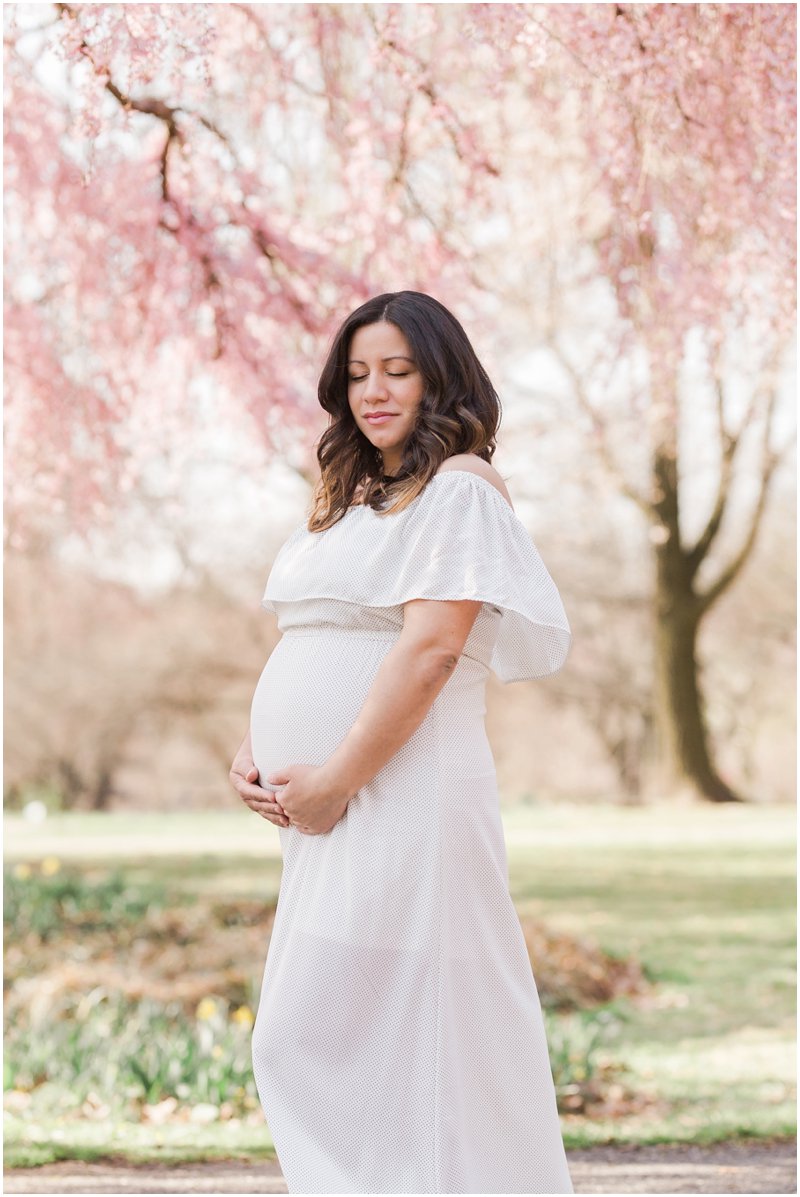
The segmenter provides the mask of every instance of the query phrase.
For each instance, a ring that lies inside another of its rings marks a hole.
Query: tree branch
[[[252,5],[241,3],[230,3],[227,7],[240,11],[243,15],[259,32],[262,36],[265,44],[265,49],[275,57],[274,49],[270,43],[268,30],[252,10]],[[284,61],[279,64],[288,68],[283,71],[283,77],[289,81],[307,96],[324,101],[326,100],[326,92],[315,90],[304,83],[288,70],[289,63]]]
[[[742,546],[729,563],[722,571],[715,582],[703,592],[697,594],[697,607],[699,616],[705,614],[712,605],[733,582],[752,551],[765,506],[769,480],[772,473],[771,468],[766,475],[762,476],[762,483],[757,503],[752,516],[749,529]]]
[[[740,443],[742,428],[737,436],[730,434],[726,427],[724,417],[724,389],[721,376],[715,372],[714,383],[717,402],[717,419],[721,450],[720,473],[714,506],[703,530],[693,546],[685,550],[686,559],[690,577],[694,576],[708,553],[717,536],[723,520],[730,494],[735,456]]]
[[[615,483],[621,493],[637,505],[650,523],[655,510],[653,504],[628,481],[614,457],[609,444],[606,423],[590,401],[583,378],[560,347],[556,336],[551,334],[547,339],[547,343],[570,378],[572,382],[576,398],[581,409],[588,417],[591,422],[594,435],[594,445],[606,470]]]
[[[456,156],[460,161],[465,162],[465,155],[461,144],[467,127],[459,115],[437,88],[432,76],[430,64],[423,61],[421,57],[413,53],[408,47],[401,45],[391,37],[386,37],[378,25],[374,12],[366,5],[367,15],[379,44],[389,50],[400,62],[404,59],[412,63],[417,75],[416,90],[427,98],[432,108],[438,105],[442,110],[441,123],[449,138]],[[490,175],[499,178],[501,172],[487,154],[473,155],[473,165]]]
[[[765,462],[771,435],[777,391],[776,374],[780,344],[774,346],[768,358],[761,367],[762,384],[757,386],[736,431],[729,430],[725,420],[725,394],[720,348],[714,356],[712,367],[712,380],[716,395],[717,426],[721,449],[720,476],[715,503],[706,525],[693,547],[685,551],[690,574],[694,576],[713,545],[722,524],[730,495],[736,457],[746,433],[753,423],[763,400],[765,425],[764,446]]]
[[[770,484],[776,468],[785,458],[795,438],[795,433],[779,451],[772,452],[768,446],[769,431],[765,442],[759,494],[744,541],[727,566],[723,568],[716,580],[708,585],[703,593],[697,593],[697,607],[700,616],[704,615],[717,600],[729,587],[738,575],[751,553],[758,533],[765,508]]]

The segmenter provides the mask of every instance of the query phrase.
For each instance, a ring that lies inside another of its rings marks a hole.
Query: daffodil
[[[15,877],[23,880],[30,877],[32,871],[30,865],[21,862],[15,866],[13,872]]]
[[[205,1021],[212,1019],[217,1012],[217,1004],[212,998],[204,998],[198,1004],[196,1011],[196,1016],[198,1020]]]
[[[253,1011],[248,1006],[244,1005],[237,1008],[232,1015],[232,1020],[243,1025],[252,1026],[254,1021]]]
[[[60,860],[54,856],[48,856],[42,859],[40,869],[43,876],[51,876],[59,872],[61,867]]]

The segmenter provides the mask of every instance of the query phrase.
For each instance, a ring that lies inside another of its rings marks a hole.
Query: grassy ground
[[[580,1128],[581,1144],[624,1133],[630,1140],[649,1141],[690,1138],[698,1143],[731,1136],[791,1133],[794,1125],[795,951],[794,886],[794,809],[723,808],[697,811],[625,810],[559,812],[561,825],[549,829],[553,855],[537,854],[521,814],[508,817],[512,890],[519,911],[545,914],[551,927],[592,936],[609,952],[636,953],[659,992],[653,1003],[629,1008],[618,1052],[641,1086],[668,1100],[672,1108],[660,1118],[634,1117],[614,1126],[596,1122]]]
[[[622,957],[637,956],[654,987],[644,998],[618,998],[608,1006],[618,1032],[601,1049],[634,1089],[651,1100],[611,1117],[564,1115],[562,1125],[568,1147],[603,1142],[711,1141],[733,1137],[788,1135],[794,1131],[795,928],[794,923],[794,807],[627,808],[565,805],[556,807],[518,807],[505,812],[511,886],[520,916],[542,918],[548,927],[593,942]],[[100,874],[115,862],[122,865],[131,884],[162,884],[191,898],[263,901],[275,896],[281,868],[277,832],[249,812],[223,814],[59,816],[33,826],[14,816],[6,819],[5,849],[10,862],[75,861]],[[198,1159],[233,1154],[245,1157],[270,1153],[271,1143],[260,1116],[207,1124],[135,1124],[119,1119],[62,1119],[56,1092],[51,1101],[7,1109],[6,1140],[9,1164],[122,1152],[136,1158]]]

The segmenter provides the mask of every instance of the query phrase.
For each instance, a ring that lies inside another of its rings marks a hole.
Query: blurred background
[[[563,672],[536,683],[488,684],[487,723],[500,783],[513,889],[544,1008],[566,1145],[789,1135],[794,1118],[795,484],[795,7],[788,5],[229,4],[4,5],[5,145],[5,705],[6,1150],[12,1164],[114,1152],[171,1158],[272,1151],[250,1072],[249,1039],[280,876],[278,832],[243,806],[227,781],[257,678],[278,636],[273,617],[259,606],[274,553],[306,513],[325,419],[315,388],[333,333],[352,308],[384,290],[432,293],[458,316],[501,397],[504,412],[494,462],[561,592],[575,638]]]

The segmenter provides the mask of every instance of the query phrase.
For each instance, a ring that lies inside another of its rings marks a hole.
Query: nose
[[[382,383],[380,377],[376,375],[370,375],[365,381],[362,396],[363,398],[372,402],[379,399],[385,399],[387,395],[385,383]]]

